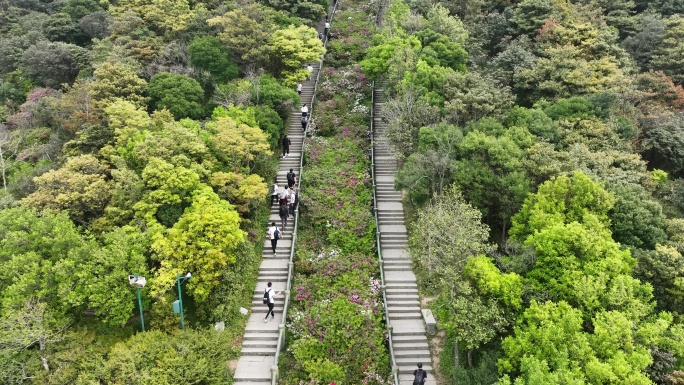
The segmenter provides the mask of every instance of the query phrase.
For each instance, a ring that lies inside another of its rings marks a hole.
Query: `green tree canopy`
[[[227,82],[236,78],[239,72],[237,65],[232,59],[231,55],[227,48],[216,38],[212,36],[203,36],[193,40],[188,47],[188,51],[190,55],[190,62],[196,67],[208,71],[214,78],[218,82]]]
[[[219,283],[223,270],[236,261],[236,249],[244,241],[246,234],[239,228],[240,218],[233,206],[219,198],[209,186],[200,188],[193,194],[191,206],[187,208],[173,227],[162,233],[157,234],[151,247],[161,265],[155,275],[151,289],[153,295],[160,295],[176,283],[176,273],[192,272],[193,278],[189,284],[188,289],[195,299],[200,302],[205,301],[211,292]]]
[[[178,75],[161,72],[152,77],[149,84],[149,92],[151,99],[151,103],[158,109],[168,109],[178,119],[189,117],[192,118],[198,118],[202,116],[204,111],[202,106],[202,102],[204,97],[204,91],[201,86],[196,80],[184,75]]]

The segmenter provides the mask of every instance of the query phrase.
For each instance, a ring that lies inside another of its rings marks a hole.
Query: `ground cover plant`
[[[337,5],[325,66],[322,70],[317,97],[312,116],[312,135],[304,141],[305,164],[296,255],[295,276],[291,297],[291,310],[288,315],[288,342],[286,354],[281,356],[281,384],[386,384],[389,379],[389,364],[375,244],[375,223],[372,211],[372,185],[369,172],[369,82],[348,53],[360,49],[358,43],[372,21],[364,11],[366,3],[345,0]],[[350,34],[344,37],[342,30]]]

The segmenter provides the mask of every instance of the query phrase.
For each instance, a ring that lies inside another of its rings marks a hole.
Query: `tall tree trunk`
[[[473,366],[472,358],[472,354],[473,350],[471,349],[467,351],[467,356],[468,366],[471,370]]]
[[[456,368],[460,368],[459,350],[458,346],[459,342],[457,337],[454,337],[454,363]]]
[[[50,371],[49,364],[48,366],[48,361],[45,355],[45,346],[46,342],[45,339],[41,338],[39,343],[40,355],[40,356],[44,369],[48,372]]]

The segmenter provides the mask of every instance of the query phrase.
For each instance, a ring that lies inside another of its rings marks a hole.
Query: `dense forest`
[[[422,292],[438,320],[439,380],[445,384],[684,384],[684,75],[684,2],[673,0],[445,0],[340,1],[318,94],[321,103],[305,156],[312,180],[304,180],[302,238],[298,256],[293,317],[319,316],[314,327],[292,317],[282,383],[386,383],[390,371],[378,298],[367,156],[370,80],[383,85],[389,140],[401,162],[395,186],[404,190],[411,234],[410,244]],[[232,383],[228,361],[237,358],[246,319],[238,311],[253,296],[268,214],[268,184],[276,174],[278,143],[293,107],[301,103],[293,85],[306,76],[305,67],[326,52],[313,27],[326,13],[327,2],[294,1],[80,0],[0,0],[0,369],[0,384],[131,384]],[[135,289],[125,279],[130,273],[148,278],[141,292],[147,332],[141,334]],[[179,289],[183,292],[187,330],[180,332],[179,316],[171,310]],[[329,356],[311,336],[330,329],[345,331],[317,340],[340,355]],[[351,286],[359,291],[356,297],[338,295]],[[188,272],[193,278],[180,285],[178,275]],[[225,321],[225,330],[217,333],[212,324]],[[321,276],[319,270],[334,267],[336,272]]]
[[[365,73],[384,85],[388,138],[401,162],[395,186],[405,191],[406,207],[411,214],[410,246],[424,297],[428,300],[443,333],[437,337],[441,382],[461,384],[684,384],[684,144],[684,17],[684,3],[677,1],[586,0],[474,0],[454,2],[392,0],[381,33],[376,35],[361,65]]]
[[[231,383],[228,361],[238,356],[246,319],[238,309],[251,303],[269,211],[266,200],[268,185],[276,175],[277,157],[274,153],[290,113],[300,102],[294,85],[307,75],[306,64],[318,61],[325,50],[313,26],[326,15],[327,2],[287,1],[190,2],[186,0],[58,1],[0,1],[0,265],[0,384],[60,384],[89,383],[132,384]],[[145,276],[148,284],[141,290],[146,333],[136,333],[141,327],[135,288],[129,285],[127,275]],[[186,331],[180,334],[179,316],[171,308],[182,290]],[[224,332],[213,331],[214,322],[225,322]],[[178,276],[189,272],[193,278],[180,283]]]

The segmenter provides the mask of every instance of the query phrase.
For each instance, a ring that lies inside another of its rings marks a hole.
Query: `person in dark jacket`
[[[282,143],[282,150],[283,156],[282,154],[283,159],[286,155],[289,155],[289,149],[291,142],[289,138],[288,138],[286,134],[283,138]]]
[[[306,116],[302,116],[301,121],[302,131],[306,130],[306,128],[308,120]]]
[[[413,385],[422,385],[426,382],[427,378],[427,372],[425,372],[422,368],[422,363],[418,363],[417,365],[418,369],[414,370],[413,375],[414,373],[414,378]]]
[[[288,206],[287,204],[283,205],[279,205],[279,216],[281,220],[281,225],[284,233],[284,231],[287,225],[287,220],[289,215],[289,211]]]

